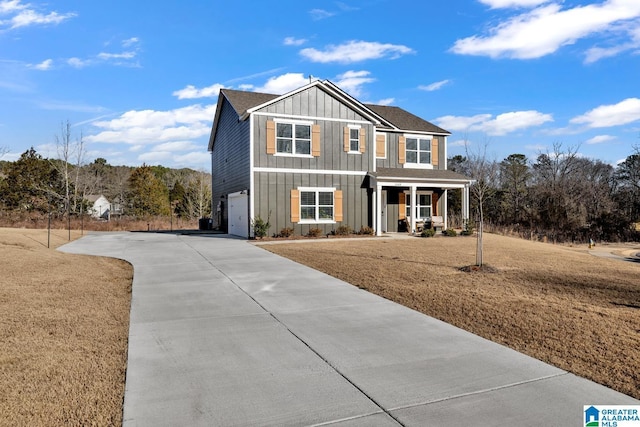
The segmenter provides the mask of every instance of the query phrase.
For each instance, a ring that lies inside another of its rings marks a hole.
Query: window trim
[[[433,135],[404,134],[403,135],[405,142],[405,157],[404,168],[425,169],[434,169],[433,160],[433,151],[432,147]],[[408,139],[414,139],[418,140],[418,149],[416,150],[418,162],[413,163],[408,161],[407,155],[407,151],[409,151],[407,148]],[[429,140],[430,163],[419,163],[419,156],[421,152],[427,152],[424,150],[420,150],[419,145],[420,147],[419,140]]]
[[[348,154],[362,154],[361,151],[361,137],[362,127],[359,125],[348,124],[347,127],[349,130],[349,149]],[[353,130],[357,130],[358,136],[357,134],[357,148],[356,150],[352,150],[351,143],[356,140],[356,138],[352,138],[351,135],[351,131]]]
[[[418,217],[416,214],[416,220],[421,220],[432,217],[434,212],[433,205],[433,197],[434,191],[416,191],[416,202],[419,201],[419,195],[430,195],[430,205],[423,205],[415,204],[416,211],[417,213],[422,205],[424,207],[429,206],[429,211],[430,215],[427,217]],[[402,192],[406,193],[405,194],[405,218],[407,216],[406,212],[410,212],[411,206],[410,202],[411,196],[411,192],[406,190]]]
[[[337,223],[336,218],[336,201],[335,194],[337,189],[334,187],[298,187],[299,195],[299,206],[300,218],[297,224],[333,224]],[[316,192],[315,209],[315,219],[302,219],[302,192]],[[332,192],[332,206],[333,212],[332,219],[319,219],[319,192]]]
[[[275,150],[274,156],[290,157],[303,158],[314,158],[313,153],[313,128],[314,122],[310,121],[292,120],[288,120],[276,119],[272,121],[275,123]],[[278,137],[277,132],[278,124],[290,124],[293,126],[292,133],[292,153],[284,153],[278,151]],[[297,125],[309,126],[309,146],[310,150],[309,154],[299,154],[295,152],[296,141],[295,134],[295,126]]]

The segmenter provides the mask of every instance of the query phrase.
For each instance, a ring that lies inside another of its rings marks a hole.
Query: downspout
[[[247,198],[249,209],[248,234],[249,237],[255,237],[251,225],[255,217],[254,188],[255,187],[254,170],[254,115],[250,113],[249,120],[250,131],[249,140],[249,167],[250,165],[249,174],[250,179],[249,188],[249,193]]]

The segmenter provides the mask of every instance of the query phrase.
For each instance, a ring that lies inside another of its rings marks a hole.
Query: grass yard
[[[68,232],[63,230],[52,230],[51,249],[47,249],[47,231],[43,230],[0,228],[0,426],[121,425],[124,389],[132,276],[132,266],[120,260],[60,253],[53,248],[68,242]],[[79,237],[79,232],[72,232],[72,239]]]
[[[265,249],[327,273],[359,287],[591,380],[640,399],[640,263],[601,258],[590,255],[588,247],[572,248],[489,234],[485,234],[484,259],[496,272],[462,272],[461,268],[474,263],[476,239],[472,237],[346,240],[265,245]],[[616,249],[621,253],[640,253],[640,245],[627,245]]]

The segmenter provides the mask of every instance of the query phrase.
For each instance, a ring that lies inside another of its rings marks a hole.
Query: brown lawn
[[[4,426],[121,425],[125,375],[132,273],[132,267],[125,262],[112,259],[65,254],[52,249],[67,242],[68,231],[52,230],[51,249],[47,248],[47,230],[0,229],[0,424]],[[72,239],[79,237],[79,232],[72,232]]]
[[[640,264],[591,256],[587,247],[571,248],[501,236],[485,234],[484,259],[496,272],[462,272],[460,268],[475,263],[475,237],[345,240],[268,245],[265,249],[320,270],[354,285],[589,379],[640,399]],[[628,245],[610,250],[629,254],[640,252],[640,246]]]

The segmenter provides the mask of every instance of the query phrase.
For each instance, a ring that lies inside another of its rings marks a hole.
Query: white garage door
[[[248,196],[245,194],[241,194],[230,194],[228,204],[228,229],[229,234],[238,236],[248,238]]]

